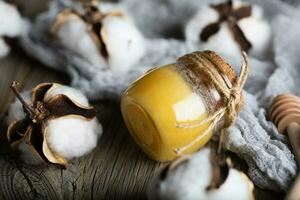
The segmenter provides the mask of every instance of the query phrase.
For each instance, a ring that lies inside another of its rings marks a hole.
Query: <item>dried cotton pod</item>
[[[270,47],[271,31],[270,25],[268,23],[264,18],[263,13],[263,9],[257,5],[253,5],[235,0],[230,0],[220,4],[207,5],[201,6],[196,14],[187,24],[185,31],[186,40],[201,45],[205,49],[214,49],[216,52],[233,56],[239,55],[242,50],[250,53],[249,54],[259,58],[263,58],[268,56]]]
[[[0,58],[6,56],[10,51],[10,47],[7,43],[5,38],[11,38],[16,37],[22,34],[25,28],[26,29],[24,21],[23,21],[21,16],[16,7],[13,5],[0,0]]]
[[[63,166],[67,165],[69,160],[75,157],[79,157],[91,151],[97,145],[97,141],[102,132],[102,127],[95,116],[95,109],[89,105],[87,98],[79,91],[70,87],[54,83],[42,83],[33,88],[31,102],[28,102],[29,94],[25,93],[21,96],[16,87],[16,83],[13,83],[12,88],[17,97],[20,102],[13,103],[9,111],[8,118],[9,126],[7,132],[7,136],[13,148],[21,152],[21,159],[28,164],[39,164],[45,162],[58,164]]]
[[[129,18],[124,13],[115,11],[102,14],[96,5],[91,4],[86,9],[84,13],[80,13],[74,10],[66,9],[57,15],[52,25],[51,30],[52,34],[56,37],[62,46],[79,55],[96,67],[103,68],[103,66],[108,66],[114,73],[123,73],[129,71],[133,64],[139,60],[144,55],[145,49],[142,35]]]
[[[148,199],[181,200],[221,200],[231,200],[235,199],[244,200],[254,199],[253,194],[253,184],[245,174],[235,169],[231,168],[228,164],[223,166],[220,170],[221,173],[215,173],[214,165],[212,161],[211,150],[207,148],[205,148],[189,157],[180,158],[164,168],[160,172],[153,180],[148,189],[147,193]]]

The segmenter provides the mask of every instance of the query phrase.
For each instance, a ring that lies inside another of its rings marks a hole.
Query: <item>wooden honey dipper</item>
[[[298,167],[300,166],[300,98],[294,95],[287,94],[283,94],[276,97],[273,101],[271,106],[269,110],[269,117],[274,123],[277,127],[278,131],[283,134],[287,133],[291,145],[293,150]],[[300,173],[294,183],[286,199],[291,200],[300,200]]]

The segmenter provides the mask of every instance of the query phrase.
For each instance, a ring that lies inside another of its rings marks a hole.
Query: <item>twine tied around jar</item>
[[[245,83],[248,76],[248,58],[246,52],[242,51],[243,61],[239,76],[235,78],[233,82],[230,82],[228,79],[221,75],[218,69],[221,62],[215,62],[206,55],[206,53],[212,53],[207,51],[202,53],[196,52],[190,55],[189,58],[195,63],[199,63],[198,66],[207,76],[209,81],[213,83],[217,90],[220,94],[225,104],[219,108],[211,115],[207,118],[197,122],[187,123],[177,123],[175,127],[182,128],[193,128],[198,127],[206,123],[211,122],[206,131],[191,142],[181,147],[174,149],[175,153],[180,154],[184,151],[198,142],[211,131],[219,121],[223,118],[224,122],[222,129],[220,131],[219,143],[218,148],[218,152],[220,152],[222,147],[225,133],[230,126],[235,122],[238,113],[241,108],[242,103],[243,99],[242,94],[243,87]]]

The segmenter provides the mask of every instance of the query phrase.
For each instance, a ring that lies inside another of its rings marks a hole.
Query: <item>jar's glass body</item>
[[[122,113],[126,124],[131,134],[136,142],[143,150],[147,154],[153,159],[161,162],[168,161],[175,159],[178,155],[175,150],[190,143],[202,134],[201,138],[198,142],[186,149],[183,153],[191,153],[197,150],[206,144],[212,136],[212,131],[206,131],[211,122],[207,122],[198,126],[192,126],[207,118],[212,113],[222,104],[220,95],[214,86],[208,81],[206,76],[200,71],[176,63],[157,68],[152,70],[133,83],[122,96],[121,107]]]

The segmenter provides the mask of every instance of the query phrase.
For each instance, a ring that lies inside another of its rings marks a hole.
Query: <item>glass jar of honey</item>
[[[217,112],[220,108],[225,107],[228,102],[223,99],[223,92],[210,80],[211,74],[204,68],[208,67],[218,73],[218,77],[223,83],[229,87],[236,81],[236,76],[230,65],[215,53],[211,51],[205,51],[203,52],[195,52],[179,58],[175,63],[152,69],[133,83],[124,93],[121,100],[121,109],[123,117],[128,128],[135,141],[149,157],[155,160],[163,162],[172,160],[179,156],[176,150],[191,143],[196,140],[193,144],[187,147],[182,153],[186,154],[194,152],[203,146],[209,141],[213,134],[213,129],[209,128],[212,122],[205,119]],[[213,127],[215,129],[223,122],[220,118],[218,125]],[[237,110],[239,110],[242,103],[237,104]]]

